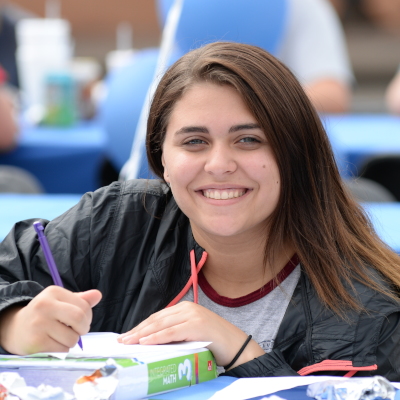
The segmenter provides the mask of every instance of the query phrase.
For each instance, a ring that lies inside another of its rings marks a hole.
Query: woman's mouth
[[[243,196],[247,191],[247,189],[207,189],[202,191],[204,196],[211,199],[225,200],[230,199],[237,198]]]

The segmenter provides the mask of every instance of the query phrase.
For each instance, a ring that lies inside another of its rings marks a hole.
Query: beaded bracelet
[[[228,365],[224,366],[224,369],[227,370],[234,364],[243,352],[246,347],[252,338],[252,335],[249,335],[244,343],[238,352],[233,359]]]

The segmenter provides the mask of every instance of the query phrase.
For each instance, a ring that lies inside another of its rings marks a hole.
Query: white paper
[[[277,377],[255,378],[246,378],[238,379],[230,385],[214,394],[209,400],[242,400],[249,399],[254,397],[267,395],[281,390],[285,390],[300,386],[307,385],[313,383],[332,379],[332,376],[311,376],[299,377],[295,376],[293,377]],[[349,378],[335,377],[334,377],[335,380],[346,379],[351,379]]]
[[[400,389],[400,382],[391,382],[393,386],[397,389]]]
[[[60,359],[71,358],[99,358],[126,357],[130,358],[155,355],[156,356],[190,350],[199,349],[207,346],[212,342],[183,342],[174,344],[156,345],[125,345],[117,341],[119,334],[108,332],[102,332],[100,333],[90,333],[81,337],[82,340],[83,350],[78,345],[70,349],[69,353],[41,353],[40,355],[52,356]]]

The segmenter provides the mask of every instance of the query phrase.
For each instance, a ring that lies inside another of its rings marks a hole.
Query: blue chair
[[[130,64],[112,72],[106,79],[107,96],[100,105],[99,112],[99,118],[105,129],[109,138],[108,146],[106,152],[108,157],[115,169],[119,171],[128,159],[130,155],[133,138],[145,96],[152,80],[159,51],[156,49],[147,49],[141,51],[134,55]],[[144,157],[141,170],[143,177],[147,178],[148,172],[146,157]]]
[[[99,110],[100,120],[103,124],[107,133],[109,140],[106,153],[114,168],[119,171],[129,157],[137,123],[142,108],[143,100],[146,95],[147,89],[152,81],[158,54],[158,49],[146,49],[133,56],[132,61],[130,64],[112,72],[106,79],[107,96],[102,103]]]
[[[131,151],[132,143],[144,100],[154,75],[159,52],[159,48],[149,48],[137,52],[133,57],[129,64],[110,73],[105,82],[107,93],[106,97],[101,103],[99,107],[99,119],[105,130],[108,136],[108,145],[106,150],[106,154],[111,163],[116,170],[120,171],[122,167],[129,158]],[[139,177],[145,179],[154,177],[149,169],[145,152],[144,148]],[[170,64],[176,61],[180,56],[175,52],[171,57]]]
[[[273,53],[277,50],[284,31],[287,11],[287,0],[226,0],[185,0],[176,35],[177,48],[169,63],[171,64],[187,51],[206,43],[218,40],[235,41],[259,46]],[[107,155],[115,169],[119,171],[129,158],[136,128],[147,91],[152,81],[159,53],[159,49],[148,49],[137,52],[129,65],[110,74],[106,80],[108,94],[100,107],[99,114],[108,135],[108,143]],[[173,0],[158,0],[159,18],[164,24],[169,8],[172,4]],[[147,159],[143,148],[140,171],[137,178],[149,178],[153,177],[148,167]]]
[[[193,49],[214,41],[231,41],[256,45],[274,54],[277,50],[281,41],[285,27],[287,12],[287,0],[185,0],[183,7],[179,24],[176,35],[176,43],[183,54]],[[157,0],[157,4],[160,21],[164,26],[169,9],[175,0]]]

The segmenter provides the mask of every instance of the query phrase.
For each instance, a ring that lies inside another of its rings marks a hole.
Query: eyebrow
[[[209,130],[204,126],[186,126],[188,127],[183,127],[176,131],[176,134],[184,134],[197,132],[204,133],[209,133]],[[259,125],[255,123],[249,123],[245,124],[241,124],[232,126],[229,130],[229,133],[237,132],[243,130],[261,129]]]
[[[241,124],[233,126],[229,129],[229,133],[236,132],[242,130],[248,130],[257,129],[261,129],[259,125],[255,123],[250,123],[246,124]]]
[[[198,132],[203,133],[208,133],[208,129],[206,127],[202,126],[185,126],[187,127],[183,127],[176,131],[176,134],[182,134]]]

